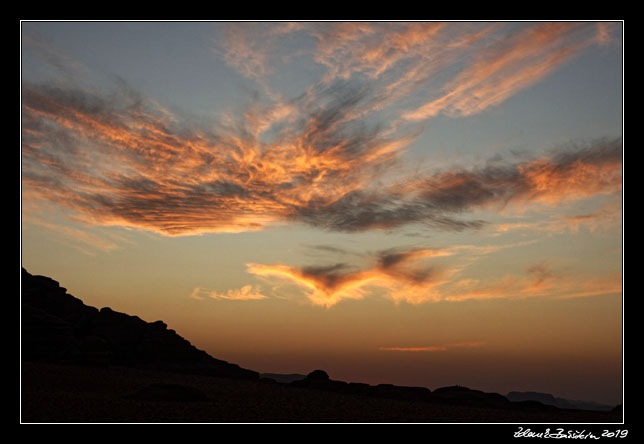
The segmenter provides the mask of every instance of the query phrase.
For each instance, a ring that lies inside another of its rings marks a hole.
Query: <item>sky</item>
[[[28,272],[52,277],[84,303],[164,322],[194,345],[214,356],[260,372],[306,373],[321,367],[335,380],[437,387],[460,385],[491,392],[538,391],[566,398],[617,404],[622,402],[622,295],[623,63],[622,22],[438,22],[330,21],[276,22],[92,22],[22,21],[21,30],[21,262]]]

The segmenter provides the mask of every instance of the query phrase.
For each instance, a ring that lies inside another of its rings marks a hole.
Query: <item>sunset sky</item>
[[[25,22],[21,23],[21,128],[22,264],[30,273],[50,276],[86,304],[134,314],[149,322],[160,319],[197,347],[214,356],[260,372],[306,373],[321,367],[335,380],[437,387],[456,384],[504,394],[511,390],[548,392],[561,397],[616,404],[622,401],[622,277],[623,65],[623,22]]]

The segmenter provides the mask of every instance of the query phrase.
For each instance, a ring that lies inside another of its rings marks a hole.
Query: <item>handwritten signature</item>
[[[611,438],[623,438],[627,436],[629,430],[618,430],[614,431],[604,430],[600,436],[598,436],[591,432],[587,432],[586,430],[565,430],[562,428],[558,428],[553,431],[549,428],[542,432],[533,431],[529,428],[524,429],[523,427],[519,427],[519,430],[514,433],[514,438],[541,438],[564,439],[601,439],[602,437]]]

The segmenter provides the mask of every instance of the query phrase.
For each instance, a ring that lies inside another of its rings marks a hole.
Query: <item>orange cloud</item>
[[[590,276],[584,277],[578,282],[569,284],[559,292],[558,298],[565,299],[588,297],[592,296],[612,294],[622,294],[622,274],[615,273],[602,276]]]
[[[214,42],[213,50],[217,55],[221,56],[226,63],[246,77],[250,78],[261,79],[265,77],[273,71],[274,67],[272,63],[272,51],[275,45],[275,37],[270,28],[261,23],[243,22],[235,23],[220,23],[216,25],[221,34],[221,43]],[[280,28],[287,32],[289,28]]]
[[[308,290],[308,297],[314,304],[329,307],[344,299],[361,299],[368,294],[368,288],[377,288],[386,289],[387,295],[396,301],[406,301],[412,303],[418,303],[432,298],[432,289],[443,283],[444,273],[436,267],[418,266],[417,262],[424,258],[448,255],[445,251],[425,249],[406,251],[384,251],[377,254],[373,263],[369,268],[357,269],[341,263],[329,266],[303,267],[295,267],[284,265],[247,264],[247,272],[260,276],[272,276],[288,280]]]
[[[253,110],[254,119],[245,117],[252,131],[221,125],[217,134],[179,123],[167,112],[126,91],[115,102],[91,92],[24,85],[23,90],[23,185],[26,191],[72,208],[101,223],[137,226],[171,235],[212,231],[239,231],[259,229],[270,222],[286,220],[311,202],[324,204],[362,187],[370,180],[369,173],[394,159],[405,144],[405,140],[388,140],[377,133],[367,132],[346,120],[345,113],[360,100],[349,91],[340,98],[334,94],[324,107],[311,110],[301,109],[306,104],[277,104],[264,111]],[[271,142],[262,142],[257,137],[262,131],[297,112],[299,121]],[[303,112],[309,113],[310,119],[301,120]]]
[[[621,293],[622,289],[620,276],[611,274],[603,276],[588,276],[581,274],[564,274],[556,272],[546,265],[539,264],[527,269],[525,275],[507,275],[502,278],[488,282],[470,279],[461,280],[444,287],[441,294],[442,300],[455,302],[476,299],[517,299],[538,297],[559,298],[571,298],[615,294]]]
[[[482,341],[476,341],[478,342],[460,343],[417,347],[380,347],[379,350],[384,351],[416,352],[442,352],[450,350],[456,348],[467,348],[480,347],[486,343]]]
[[[612,34],[614,31],[615,26],[616,28],[616,23],[612,22],[598,22],[596,25],[596,40],[598,44],[604,46],[612,43],[614,38]]]
[[[428,119],[442,112],[455,116],[466,116],[478,113],[491,106],[499,104],[517,92],[539,81],[569,59],[594,42],[592,36],[586,36],[587,28],[585,24],[565,22],[539,24],[528,27],[516,34],[480,51],[472,63],[468,65],[453,79],[443,86],[444,93],[439,97],[430,101],[414,110],[406,112],[401,118],[412,121]]]
[[[361,299],[375,295],[382,295],[397,303],[404,302],[415,304],[430,302],[457,302],[470,300],[543,298],[558,299],[617,294],[621,293],[621,277],[617,274],[589,276],[582,273],[564,272],[555,269],[545,261],[525,268],[524,273],[508,274],[499,278],[474,279],[466,277],[465,270],[474,262],[495,251],[529,244],[533,241],[512,244],[481,247],[463,245],[440,249],[426,249],[388,250],[369,255],[370,261],[366,267],[343,263],[321,266],[299,267],[281,264],[271,265],[247,263],[247,271],[256,276],[277,278],[303,288],[308,299],[315,305],[330,307],[345,299]],[[451,257],[448,261],[436,262],[437,258]],[[335,253],[347,253],[341,250]]]
[[[219,293],[215,291],[210,292],[208,296],[214,299],[239,300],[255,300],[264,299],[268,297],[262,294],[257,286],[246,285],[238,289],[233,290],[229,290],[225,293]]]
[[[577,233],[582,227],[587,229],[592,232],[601,231],[617,230],[621,229],[622,217],[621,199],[620,196],[611,196],[607,203],[600,205],[597,210],[590,213],[557,216],[552,214],[546,220],[529,221],[507,222],[500,223],[490,226],[496,235],[508,232],[522,230],[527,232],[536,233],[554,234],[570,232]]]
[[[311,33],[317,40],[315,59],[328,68],[327,82],[337,77],[348,79],[356,73],[365,73],[372,79],[380,77],[384,73],[402,62],[426,53],[435,47],[434,37],[446,27],[446,23],[395,23],[383,24],[359,23],[336,23],[329,26],[316,26],[311,28]]]
[[[272,107],[252,109],[243,120],[250,128],[219,124],[215,134],[180,120],[165,110],[127,90],[115,93],[116,99],[80,90],[23,85],[23,193],[24,197],[46,199],[79,212],[91,223],[140,227],[169,235],[258,230],[274,222],[299,221],[331,230],[350,231],[395,227],[412,223],[425,223],[437,228],[458,230],[482,227],[483,221],[459,221],[454,215],[480,207],[532,202],[557,203],[561,201],[617,191],[621,188],[621,140],[603,141],[536,160],[495,165],[482,169],[445,171],[409,181],[403,179],[386,186],[375,186],[375,181],[395,165],[412,136],[388,138],[376,130],[370,130],[351,117],[353,110],[360,109],[363,93],[351,89],[329,90],[323,104],[302,102],[276,103]],[[283,121],[291,122],[270,140],[261,140],[258,134]]]
[[[247,285],[237,289],[231,289],[223,293],[212,290],[210,291],[202,289],[198,287],[193,290],[190,295],[190,298],[198,300],[203,300],[207,297],[213,299],[233,300],[237,301],[258,300],[265,299],[268,297],[262,294],[258,286]]]
[[[260,230],[270,224],[296,221],[329,230],[352,231],[393,228],[418,223],[444,230],[480,229],[487,222],[466,217],[469,211],[496,205],[559,202],[613,192],[621,188],[621,140],[605,141],[531,161],[522,161],[478,169],[456,169],[411,176],[401,159],[407,146],[420,134],[420,125],[407,133],[368,124],[375,113],[411,92],[415,100],[421,85],[427,86],[432,70],[465,66],[445,83],[445,92],[430,107],[463,115],[494,105],[552,70],[587,44],[585,24],[575,23],[527,24],[510,36],[503,24],[471,24],[457,27],[448,23],[357,23],[221,24],[221,31],[232,44],[224,47],[222,57],[242,71],[265,76],[272,46],[293,32],[307,32],[315,38],[315,58],[335,73],[331,78],[372,79],[371,88],[360,82],[314,84],[292,101],[273,95],[265,102],[257,99],[236,114],[230,113],[206,126],[178,115],[122,84],[108,94],[69,86],[22,83],[22,173],[23,198],[50,200],[83,216],[88,223],[137,227],[172,236],[206,233]],[[498,35],[509,37],[490,46]]]
[[[204,298],[201,294],[202,290],[198,287],[194,288],[189,297],[192,299],[199,300],[203,300]]]

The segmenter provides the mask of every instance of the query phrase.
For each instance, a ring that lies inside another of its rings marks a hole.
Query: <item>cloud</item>
[[[604,46],[608,45],[614,42],[614,38],[613,34],[617,25],[615,22],[598,22],[596,25],[596,40],[599,45]]]
[[[275,60],[288,60],[283,48],[291,48],[289,38],[294,31],[311,38],[314,43],[290,50],[296,54],[309,56],[326,70],[318,83],[329,85],[338,80],[370,82],[378,93],[371,97],[372,110],[384,108],[402,99],[409,110],[391,120],[393,127],[404,123],[427,120],[441,113],[454,117],[474,115],[499,104],[542,79],[593,44],[604,45],[610,40],[611,23],[557,22],[529,23],[477,22],[463,23],[421,22],[309,22],[305,23],[230,23],[218,25],[222,39],[216,46],[216,52],[228,64],[247,77],[261,79],[275,73]]]
[[[59,73],[69,80],[78,82],[81,73],[87,72],[88,68],[81,62],[55,46],[43,37],[33,32],[21,29],[21,46],[25,53],[36,55],[38,59],[54,69]]]
[[[328,253],[343,255],[352,255],[359,254],[353,252],[346,249],[335,246],[325,245],[306,245],[307,248],[321,252]]]
[[[618,294],[622,295],[622,283],[623,277],[621,273],[609,273],[604,275],[581,276],[578,282],[570,283],[560,291],[557,297],[561,299],[567,299],[587,297],[603,295]]]
[[[460,302],[473,300],[542,298],[561,299],[617,294],[621,293],[621,277],[617,274],[588,275],[582,271],[560,270],[548,261],[541,261],[525,266],[523,270],[509,272],[502,276],[489,276],[482,278],[473,278],[468,275],[468,269],[473,264],[500,250],[531,245],[537,241],[533,239],[526,241],[486,246],[458,245],[442,248],[426,248],[420,247],[387,249],[356,256],[363,261],[341,262],[311,266],[296,266],[281,264],[247,264],[247,272],[258,277],[271,278],[300,287],[308,299],[315,305],[330,307],[346,299],[362,299],[375,296],[383,296],[397,303],[404,302],[415,304],[431,302]],[[347,257],[341,249],[338,254]]]
[[[446,23],[393,23],[385,24],[358,22],[345,23],[317,24],[308,27],[310,34],[315,38],[317,43],[314,55],[315,60],[328,68],[326,82],[338,78],[348,79],[357,73],[365,74],[372,79],[377,78],[393,68],[397,65],[428,51],[435,46],[434,37],[445,27]]]
[[[459,343],[440,345],[425,346],[415,347],[380,347],[379,350],[382,351],[411,352],[442,352],[454,349],[455,348],[469,348],[480,347],[486,343],[482,341],[476,341],[478,342]]]
[[[64,235],[70,245],[82,252],[89,255],[94,255],[96,250],[104,252],[109,252],[117,249],[119,244],[114,239],[108,239],[107,236],[101,236],[80,229],[43,222],[37,222],[38,225],[54,231]],[[124,239],[118,239],[119,243]],[[89,250],[84,247],[89,247]]]
[[[229,290],[225,293],[218,293],[215,291],[209,292],[209,297],[215,299],[238,300],[255,300],[264,299],[268,297],[262,294],[257,286],[246,285],[238,289],[233,290]]]
[[[586,146],[556,152],[549,156],[530,161],[502,164],[496,164],[473,170],[451,170],[421,180],[414,186],[422,192],[422,198],[436,207],[448,211],[459,211],[474,206],[515,202],[532,202],[557,203],[565,200],[615,192],[621,188],[621,162],[622,148],[620,140],[595,141]]]
[[[43,228],[55,235],[52,238],[72,247],[85,254],[92,256],[99,252],[108,253],[119,248],[124,243],[130,243],[130,240],[113,232],[108,231],[86,226],[77,227],[72,225],[49,221],[43,216],[47,207],[46,202],[41,205],[28,201],[22,208],[22,226],[24,230],[33,227]]]
[[[200,294],[202,291],[199,287],[195,287],[197,288],[194,288],[189,297],[192,299],[198,300],[202,300],[205,298]]]
[[[361,299],[368,294],[368,288],[380,288],[386,290],[386,295],[396,301],[403,301],[417,303],[432,297],[432,289],[443,282],[445,274],[439,267],[418,263],[425,258],[448,255],[448,252],[439,250],[418,248],[410,250],[389,250],[378,252],[372,255],[370,264],[362,268],[343,263],[321,266],[296,267],[285,265],[277,265],[247,264],[247,272],[259,276],[272,276],[289,281],[306,289],[308,298],[315,304],[329,307],[344,299]]]
[[[257,300],[265,299],[268,297],[261,293],[261,291],[258,286],[246,285],[238,289],[231,289],[223,293],[218,292],[214,290],[207,290],[197,287],[190,293],[190,298],[198,300],[203,300],[207,297],[212,299],[216,299],[240,301]]]
[[[219,38],[213,41],[213,52],[219,56],[231,67],[246,77],[258,80],[264,79],[274,71],[275,59],[274,52],[281,37],[292,32],[298,31],[302,26],[298,23],[271,23],[249,22],[237,22],[233,23],[216,23],[215,27],[219,34]]]
[[[489,107],[497,105],[521,90],[536,83],[585,48],[595,42],[592,30],[587,24],[570,22],[556,22],[554,23],[543,23],[527,27],[481,50],[473,58],[455,77],[444,84],[442,88],[443,94],[413,110],[404,113],[402,119],[411,121],[429,119],[443,112],[452,116],[466,116],[479,113]]]
[[[616,230],[620,230],[622,219],[622,207],[621,196],[618,195],[608,196],[606,202],[599,204],[596,210],[590,213],[568,214],[550,214],[541,220],[532,220],[505,222],[494,224],[490,224],[489,228],[494,231],[494,235],[516,231],[530,232],[531,234],[542,233],[549,235],[564,233],[577,233],[583,228],[592,232]]]
[[[583,273],[564,273],[553,270],[551,266],[546,263],[540,263],[526,268],[525,273],[516,275],[508,274],[500,278],[483,281],[475,279],[469,279],[455,280],[441,289],[441,300],[456,302],[471,300],[498,299],[519,299],[541,297],[563,299],[615,294],[622,293],[621,275],[608,273],[604,275],[587,275]]]
[[[217,124],[215,133],[177,116],[123,85],[110,93],[26,83],[23,87],[23,188],[27,196],[38,196],[77,211],[94,223],[140,227],[169,235],[258,230],[271,223],[295,221],[334,231],[356,231],[394,228],[418,222],[437,229],[462,231],[484,227],[485,220],[459,218],[462,213],[492,205],[523,204],[533,202],[552,203],[617,191],[621,186],[621,140],[605,140],[575,148],[564,149],[534,160],[491,164],[481,168],[450,170],[395,180],[385,187],[378,183],[388,172],[400,174],[403,149],[415,136],[385,137],[382,131],[352,117],[364,105],[365,91],[344,84],[318,90],[313,104],[304,99],[282,105],[291,109],[293,123],[277,130],[273,140],[265,141],[243,123]],[[274,107],[265,115],[269,129]]]
[[[565,201],[612,193],[621,189],[621,158],[622,148],[620,140],[596,141],[586,146],[565,150],[534,160],[490,165],[479,169],[455,169],[432,174],[412,181],[396,183],[387,188],[370,191],[356,190],[333,202],[319,205],[314,204],[299,208],[299,218],[314,226],[339,231],[358,231],[379,228],[389,229],[412,223],[420,223],[439,229],[461,231],[467,229],[476,229],[485,226],[485,220],[463,220],[456,218],[459,214],[481,208],[495,206],[502,207],[511,204],[520,206],[530,203],[555,204]]]
[[[260,141],[246,124],[247,118],[240,125],[219,123],[216,132],[208,131],[178,117],[127,88],[121,88],[109,93],[26,83],[23,87],[23,186],[29,195],[37,195],[78,211],[97,223],[136,226],[170,235],[191,234],[207,231],[239,231],[260,229],[268,223],[287,220],[312,202],[328,202],[364,185],[398,155],[405,141],[387,139],[375,128],[367,128],[347,116],[361,101],[361,92],[337,86],[321,91],[315,104],[293,103],[298,109],[298,122],[277,132],[273,141]]]
[[[260,230],[271,224],[294,222],[332,231],[354,232],[378,229],[391,230],[414,223],[440,230],[478,230],[488,222],[469,213],[492,206],[550,204],[613,192],[621,188],[621,140],[598,141],[575,149],[563,149],[533,160],[490,163],[481,167],[436,171],[404,163],[405,150],[423,131],[422,124],[397,128],[392,124],[400,117],[390,105],[404,96],[415,102],[419,91],[435,91],[435,69],[450,74],[439,76],[445,111],[459,116],[497,104],[525,85],[524,78],[536,81],[586,45],[588,29],[596,36],[596,28],[574,23],[523,25],[516,31],[502,24],[399,23],[239,23],[219,24],[224,39],[218,53],[232,66],[249,75],[267,76],[274,48],[297,31],[313,36],[313,57],[330,71],[324,81],[314,82],[302,95],[289,99],[274,95],[264,100],[257,96],[243,109],[204,123],[171,111],[121,82],[109,91],[62,84],[22,82],[22,172],[23,198],[49,200],[83,217],[86,223],[141,228],[170,236]],[[476,106],[465,99],[477,96]]]

